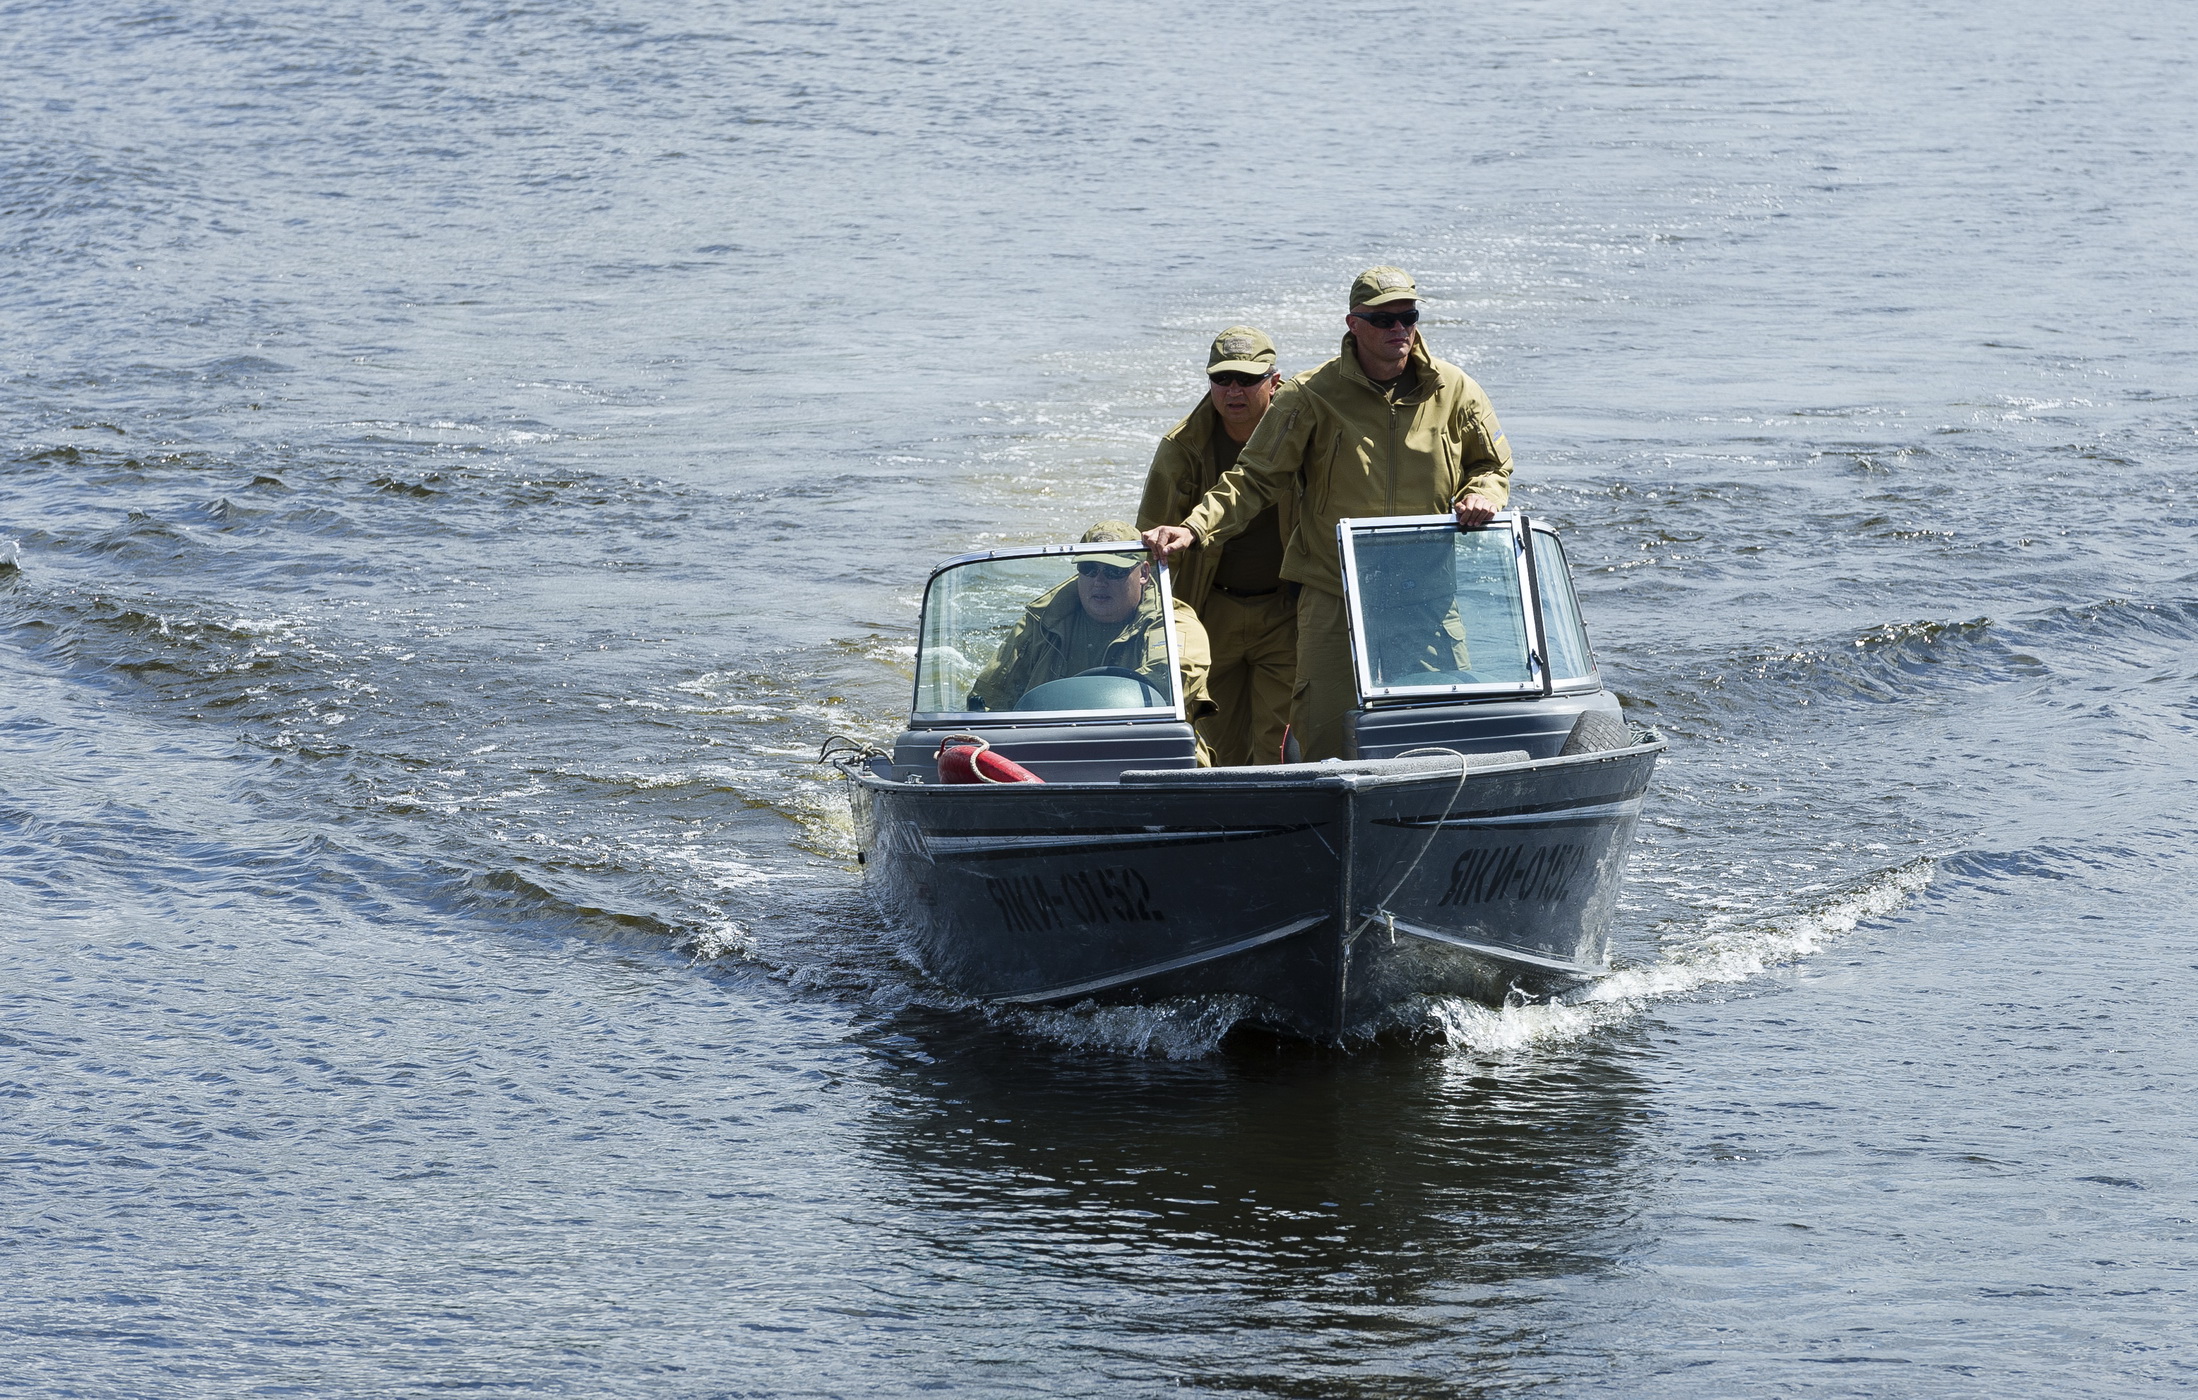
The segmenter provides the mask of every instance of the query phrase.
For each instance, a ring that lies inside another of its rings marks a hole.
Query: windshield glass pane
[[[915,704],[916,713],[1127,711],[1170,713],[1176,708],[1175,675],[1156,573],[1141,553],[1087,552],[972,561],[935,574],[926,594]]]
[[[1448,525],[1354,531],[1354,587],[1359,599],[1370,691],[1436,686],[1539,685],[1529,665],[1522,596],[1513,533],[1508,527],[1465,531]]]
[[[1532,533],[1542,617],[1542,626],[1550,656],[1551,674],[1557,683],[1595,678],[1595,667],[1561,544],[1554,534],[1535,529]]]

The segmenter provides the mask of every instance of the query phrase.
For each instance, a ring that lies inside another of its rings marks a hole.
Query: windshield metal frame
[[[1537,572],[1531,553],[1531,537],[1537,531],[1556,537],[1554,531],[1529,519],[1525,512],[1497,511],[1486,524],[1473,528],[1472,533],[1503,531],[1512,541],[1512,566],[1517,583],[1523,635],[1527,642],[1528,681],[1374,687],[1365,638],[1366,627],[1359,595],[1355,535],[1442,526],[1460,529],[1453,514],[1339,519],[1337,537],[1344,581],[1354,683],[1360,704],[1367,708],[1444,699],[1512,700],[1601,690],[1599,671],[1558,684],[1550,671]]]
[[[1152,559],[1160,594],[1171,672],[1172,708],[1017,711],[968,710],[952,711],[925,711],[915,708],[921,693],[924,649],[934,584],[946,573],[967,565],[994,560],[1082,554],[1144,553],[1143,544],[1130,541],[1098,541],[1065,545],[1011,547],[954,556],[935,567],[927,577],[917,626],[915,675],[911,683],[910,727],[930,728],[944,726],[996,728],[1006,725],[1047,725],[1095,720],[1125,723],[1188,723],[1181,665],[1181,642],[1173,609],[1172,575],[1164,560]]]

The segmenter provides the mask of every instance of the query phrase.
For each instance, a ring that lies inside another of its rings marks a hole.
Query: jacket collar
[[[1218,411],[1213,405],[1210,396],[1202,395],[1198,404],[1185,418],[1188,440],[1181,443],[1203,464],[1212,453],[1212,435],[1222,427]]]
[[[1407,364],[1417,372],[1418,382],[1411,395],[1401,402],[1416,403],[1423,401],[1434,392],[1439,382],[1439,376],[1424,340],[1415,329]],[[1354,336],[1346,332],[1343,338],[1340,359],[1343,374],[1346,379],[1377,395],[1383,392],[1365,374],[1358,358]]]

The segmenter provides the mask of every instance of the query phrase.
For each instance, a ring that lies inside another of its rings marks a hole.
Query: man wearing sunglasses
[[[1226,543],[1242,532],[1273,502],[1295,496],[1301,508],[1279,575],[1299,585],[1297,675],[1291,706],[1292,735],[1304,760],[1342,756],[1345,716],[1356,703],[1335,530],[1339,519],[1452,512],[1462,528],[1477,526],[1507,502],[1512,465],[1509,446],[1485,392],[1461,370],[1432,356],[1416,331],[1418,293],[1413,278],[1398,268],[1377,266],[1352,283],[1341,354],[1281,388],[1237,461],[1177,526],[1159,525],[1144,531],[1145,544],[1164,559],[1185,548]]]
[[[1287,494],[1269,505],[1226,545],[1201,548],[1183,557],[1173,580],[1175,596],[1194,609],[1205,626],[1213,663],[1206,682],[1219,710],[1198,724],[1218,763],[1230,766],[1279,762],[1296,670],[1296,585],[1280,577],[1284,545],[1295,523],[1295,498]],[[1162,438],[1151,465],[1136,523],[1139,529],[1178,524],[1236,462],[1280,386],[1274,342],[1260,330],[1240,325],[1221,330],[1210,346],[1207,391],[1195,408]]]
[[[1077,554],[1077,576],[1032,600],[971,687],[972,709],[1009,710],[1031,688],[1102,667],[1132,671],[1165,694],[1166,636],[1158,588],[1151,583],[1151,562],[1140,548],[1138,532],[1126,522],[1101,522],[1081,536],[1084,543],[1121,541],[1125,552]],[[1187,715],[1196,723],[1214,709],[1206,684],[1209,662],[1205,633],[1195,615],[1179,597],[1173,606],[1178,640],[1178,665]]]

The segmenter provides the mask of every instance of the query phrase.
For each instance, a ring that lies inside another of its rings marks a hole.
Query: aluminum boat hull
[[[969,787],[894,782],[887,766],[850,772],[860,849],[868,884],[924,973],[963,995],[1008,1004],[1138,1003],[1194,994],[1251,997],[1255,1019],[1308,1039],[1336,1043],[1376,1027],[1388,1008],[1417,997],[1465,997],[1497,1005],[1515,991],[1547,996],[1604,973],[1621,872],[1662,741],[1622,749],[1459,770],[1321,775],[1307,765],[1221,776],[1142,774],[1137,781]]]

